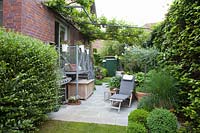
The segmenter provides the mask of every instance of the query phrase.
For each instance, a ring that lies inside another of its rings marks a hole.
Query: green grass
[[[102,82],[106,83],[110,83],[109,82],[111,78],[112,77],[104,77],[102,80]]]
[[[126,126],[124,126],[109,125],[101,124],[88,123],[76,122],[67,122],[61,121],[51,120],[46,122],[40,127],[40,131],[37,132],[40,133],[126,133]]]
[[[109,83],[109,82],[111,78],[112,77],[104,77],[104,78],[100,80],[96,79],[95,80],[95,85],[102,85],[102,83]]]
[[[103,82],[101,80],[95,79],[95,85],[102,85]]]

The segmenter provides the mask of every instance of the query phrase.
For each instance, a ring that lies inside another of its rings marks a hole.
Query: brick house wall
[[[70,33],[70,42],[71,44],[75,44],[77,42],[75,41],[80,41],[84,43],[85,44],[87,44],[86,39],[85,40],[83,36],[77,29],[73,28],[72,24],[69,28],[70,30],[69,35]]]
[[[16,31],[21,32],[21,20],[22,2],[21,0],[4,0],[3,3],[3,25],[4,27],[14,29]]]
[[[41,40],[45,42],[56,42],[55,39],[55,23],[58,19],[62,20],[63,24],[69,28],[69,39],[71,43],[72,44],[73,44],[77,41],[81,41],[86,42],[82,34],[71,24],[65,20],[59,15],[41,3],[42,0],[3,0],[3,26],[6,28],[14,29],[15,31],[20,32],[26,35],[28,35]]]
[[[22,0],[22,15],[21,24],[22,28],[21,32],[23,33],[39,39],[45,42],[54,42],[55,18],[55,14],[49,9],[45,6],[40,3],[42,2],[38,2],[34,0]]]

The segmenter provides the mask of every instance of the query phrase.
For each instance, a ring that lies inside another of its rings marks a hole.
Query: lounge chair
[[[121,80],[119,91],[119,93],[117,94],[112,95],[109,100],[111,101],[112,108],[117,109],[118,109],[118,113],[120,110],[121,106],[122,102],[123,102],[128,99],[129,101],[129,105],[128,105],[130,108],[132,100],[133,95],[132,97],[133,90],[135,86],[135,79],[133,75],[123,75],[122,79]],[[117,104],[118,106],[115,105]]]

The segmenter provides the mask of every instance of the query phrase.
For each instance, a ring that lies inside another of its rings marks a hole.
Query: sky
[[[123,20],[129,23],[130,24],[139,25],[137,26],[142,26],[147,23],[152,23],[159,22],[163,20],[164,20],[165,14],[167,13],[169,6],[172,2],[174,0],[95,0],[96,8],[98,17],[102,16],[102,15],[109,19],[115,18],[118,20]]]

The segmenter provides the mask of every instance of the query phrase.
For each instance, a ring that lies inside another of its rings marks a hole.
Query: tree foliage
[[[200,109],[199,111],[200,105],[200,46],[200,0],[175,0],[168,13],[164,22],[162,23],[153,31],[152,36],[151,43],[163,52],[162,56],[161,61],[163,65],[167,65],[173,73],[176,78],[180,81],[180,87],[179,98],[180,96],[179,105],[180,110],[191,124],[191,127],[193,127],[193,131],[200,131]]]
[[[107,56],[113,56],[117,55],[118,56],[122,55],[123,52],[124,54],[124,46],[126,45],[117,41],[108,40],[104,41],[102,43],[103,46],[102,49],[101,48],[99,52],[102,57]]]
[[[127,47],[125,50],[125,52],[123,56],[122,54],[121,60],[123,67],[124,65],[124,70],[127,71],[131,72],[144,71],[146,74],[146,72],[156,66],[156,60],[158,53],[159,52],[155,49],[151,48],[146,49],[148,48],[132,47]]]
[[[50,0],[44,3],[46,5],[54,10],[63,16],[63,17],[77,26],[86,38],[88,38],[90,42],[91,41],[98,39],[109,40],[116,40],[120,42],[121,43],[125,43],[131,45],[142,45],[144,41],[145,41],[149,34],[146,30],[140,28],[134,27],[134,25],[127,24],[126,22],[117,20],[115,19],[109,20],[105,17],[103,16],[99,18],[95,17],[97,16],[91,12],[90,8],[94,1],[95,0],[78,0],[70,2],[66,2],[65,0]],[[87,15],[83,10],[79,10],[78,8],[73,8],[68,6],[73,6],[74,4],[79,5],[85,8],[88,13],[89,17]],[[102,26],[103,28],[105,30],[102,30]],[[90,17],[91,19],[88,18]]]

